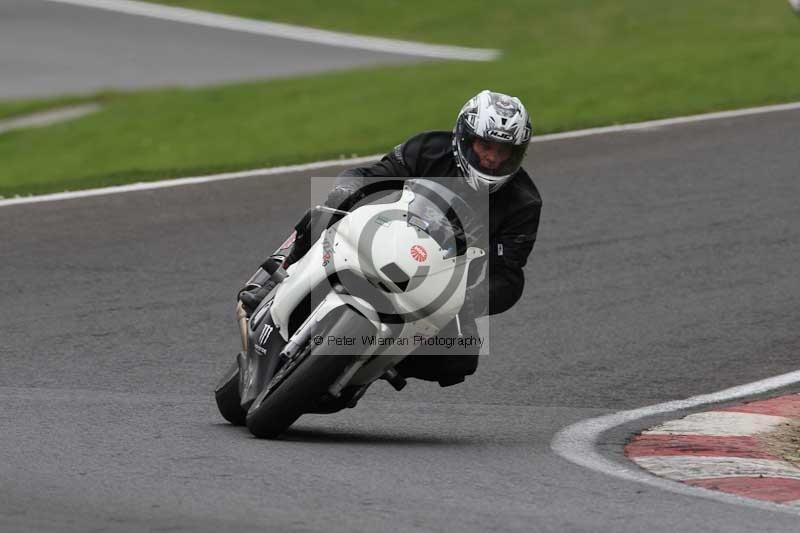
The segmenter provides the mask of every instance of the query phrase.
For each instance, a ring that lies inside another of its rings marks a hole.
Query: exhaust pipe
[[[248,317],[246,312],[241,301],[238,301],[236,309],[236,316],[239,326],[242,345],[243,352],[246,353],[248,352]]]

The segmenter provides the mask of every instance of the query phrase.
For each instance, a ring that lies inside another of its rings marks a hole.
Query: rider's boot
[[[272,278],[270,278],[262,286],[240,292],[239,299],[241,301],[243,308],[248,316],[252,315],[253,312],[268,294],[277,286],[278,282]]]
[[[475,373],[478,365],[479,349],[477,345],[472,343],[463,347],[454,346],[450,348],[421,347],[397,364],[394,369],[402,378],[415,378],[438,383],[442,387],[447,387],[464,382],[466,377]],[[471,338],[477,342],[478,336],[477,326],[473,317],[464,317],[466,320],[452,321],[437,335],[451,342],[455,336]]]
[[[307,252],[311,245],[310,238],[310,229],[312,222],[312,212],[310,209],[298,223],[289,238],[264,262],[239,293],[239,300],[248,316],[256,309],[261,302],[286,276],[285,270],[301,258]]]
[[[274,254],[267,259],[239,293],[238,298],[247,316],[251,315],[261,302],[285,277],[285,271],[283,267],[285,264],[285,256]]]

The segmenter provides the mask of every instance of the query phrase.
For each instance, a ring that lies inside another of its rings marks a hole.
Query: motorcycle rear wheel
[[[357,356],[358,347],[350,346],[340,346],[331,343],[317,345],[310,340],[292,362],[278,372],[273,379],[272,387],[266,387],[253,403],[246,416],[246,425],[254,436],[269,439],[276,438],[286,431],[302,414],[312,412],[320,399],[335,380]],[[360,339],[362,335],[370,335],[374,330],[374,326],[365,317],[348,307],[342,307],[333,311],[320,322],[320,327],[312,337],[323,339],[353,337]]]

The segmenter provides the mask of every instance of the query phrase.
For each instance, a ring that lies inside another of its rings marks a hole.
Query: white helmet
[[[528,113],[518,98],[499,93],[484,90],[467,102],[459,113],[453,134],[453,150],[456,161],[467,182],[473,189],[494,192],[509,180],[519,169],[530,140],[532,129]],[[485,143],[503,145],[506,158],[493,169],[481,164],[481,159],[474,148],[476,140],[481,140]]]

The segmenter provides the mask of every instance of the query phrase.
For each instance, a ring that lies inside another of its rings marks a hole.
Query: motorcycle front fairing
[[[366,205],[355,210],[321,233],[320,238],[302,258],[287,269],[288,276],[278,287],[269,312],[277,330],[286,342],[290,336],[289,326],[292,313],[305,297],[313,292],[320,295],[321,301],[312,303],[312,313],[298,331],[311,321],[318,321],[334,308],[348,304],[370,320],[375,327],[375,339],[365,356],[381,355],[373,358],[354,375],[352,383],[367,383],[375,379],[415,349],[414,336],[432,337],[454,318],[463,304],[467,280],[466,270],[470,261],[485,254],[482,249],[471,247],[458,256],[445,249],[418,223],[409,223],[409,205],[416,196],[410,187],[405,187],[399,200],[392,203]],[[358,280],[368,281],[368,291]]]
[[[240,355],[239,366],[240,370],[239,381],[239,389],[242,408],[247,410],[276,370],[280,363],[280,354],[287,342],[275,334],[276,328],[269,311],[273,300],[265,299],[249,320],[247,326],[248,343],[247,356]]]

